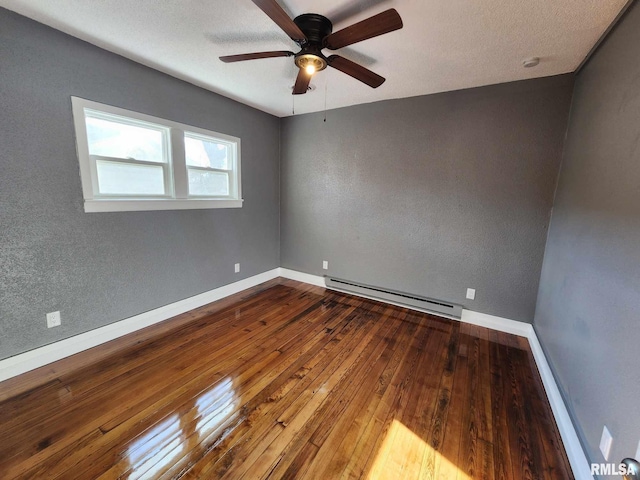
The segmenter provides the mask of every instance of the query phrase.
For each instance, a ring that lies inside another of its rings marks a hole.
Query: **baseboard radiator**
[[[358,294],[392,302],[429,311],[434,313],[443,314],[460,319],[462,311],[462,306],[440,300],[424,297],[417,295],[359,283],[352,281],[331,277],[325,276],[325,284],[327,288]]]

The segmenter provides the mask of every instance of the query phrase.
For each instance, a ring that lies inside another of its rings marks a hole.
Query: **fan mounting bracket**
[[[333,27],[332,22],[327,18],[321,15],[313,13],[308,13],[297,16],[293,21],[300,28],[307,38],[307,41],[300,44],[303,48],[306,44],[310,44],[316,46],[320,49],[324,47],[323,40],[332,33]]]

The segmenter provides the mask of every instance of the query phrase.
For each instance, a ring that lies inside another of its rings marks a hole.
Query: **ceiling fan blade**
[[[222,62],[229,63],[250,60],[267,58],[280,57],[286,57],[293,56],[295,53],[288,51],[271,51],[267,52],[260,52],[244,54],[233,55],[218,57]]]
[[[385,78],[378,75],[362,66],[343,57],[336,55],[332,55],[327,59],[329,66],[330,66],[339,70],[368,85],[373,88],[376,88],[385,82]]]
[[[307,93],[311,78],[311,76],[304,69],[300,69],[293,89],[293,95],[298,95]]]
[[[325,38],[326,48],[334,50],[374,37],[397,30],[403,27],[402,19],[395,9],[390,9],[331,34]]]
[[[257,6],[279,26],[292,40],[300,42],[308,40],[306,36],[287,14],[277,2],[276,0],[252,0],[255,5]]]

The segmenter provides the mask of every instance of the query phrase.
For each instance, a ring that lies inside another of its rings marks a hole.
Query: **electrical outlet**
[[[322,268],[325,270],[328,270],[328,261],[324,260],[323,260],[322,264]]]
[[[605,460],[608,461],[612,445],[613,439],[611,434],[606,426],[604,426],[600,442],[599,448],[603,455]]]
[[[239,273],[240,271],[240,263],[235,263],[234,269],[235,273]]]
[[[468,299],[473,300],[475,299],[476,291],[476,290],[471,288],[467,288],[466,297]]]
[[[55,311],[57,312],[51,312],[46,314],[47,323],[47,327],[50,328],[58,326],[62,325],[61,324],[61,316],[59,311]]]

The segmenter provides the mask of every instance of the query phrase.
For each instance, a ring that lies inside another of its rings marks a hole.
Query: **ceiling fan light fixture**
[[[296,57],[295,60],[296,65],[301,69],[304,69],[310,76],[316,72],[323,70],[327,67],[327,63],[325,59],[320,56],[313,54],[306,53],[308,54],[303,54]]]

